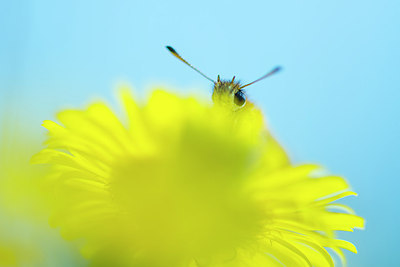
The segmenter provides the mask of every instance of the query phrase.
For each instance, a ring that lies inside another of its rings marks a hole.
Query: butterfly
[[[272,70],[253,82],[243,85],[239,81],[235,81],[235,76],[230,80],[221,80],[219,74],[216,81],[210,78],[193,66],[178,54],[175,49],[170,46],[165,46],[169,51],[173,55],[181,61],[210,81],[214,84],[213,88],[212,99],[214,103],[218,104],[222,104],[229,107],[233,110],[238,110],[245,106],[247,102],[247,98],[245,93],[243,89],[244,88],[264,79],[280,71],[281,67],[278,66],[272,69]]]

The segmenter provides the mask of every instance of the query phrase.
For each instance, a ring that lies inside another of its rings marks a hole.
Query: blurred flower
[[[317,165],[291,166],[284,151],[267,131],[261,112],[248,102],[241,110],[233,112],[222,105],[210,105],[191,97],[183,98],[161,90],[155,90],[145,105],[136,103],[129,90],[121,90],[121,98],[127,118],[121,120],[102,102],[92,104],[85,110],[64,110],[57,116],[62,125],[46,120],[43,125],[50,131],[46,148],[32,158],[34,163],[50,163],[54,169],[49,179],[54,191],[52,224],[61,228],[62,235],[68,239],[84,238],[85,242],[82,252],[92,260],[93,265],[110,266],[279,266],[333,266],[333,260],[325,248],[329,247],[344,259],[341,248],[356,252],[355,246],[346,241],[335,239],[334,230],[351,231],[356,227],[363,228],[363,219],[353,214],[349,207],[331,202],[350,195],[355,195],[343,178],[335,176],[317,176]]]
[[[33,166],[29,163],[30,157],[40,148],[40,139],[28,130],[27,123],[23,124],[21,119],[10,120],[0,121],[0,266],[59,266],[71,264],[75,266],[84,261],[78,253],[74,252],[70,245],[59,237],[58,233],[48,226],[48,207],[41,182],[47,171],[43,166]],[[0,117],[5,114],[10,117],[8,112],[0,112]]]

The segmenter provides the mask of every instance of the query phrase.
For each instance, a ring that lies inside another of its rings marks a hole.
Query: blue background
[[[185,58],[215,80],[217,74],[230,79],[234,74],[246,83],[254,80],[278,64],[284,67],[283,72],[248,88],[249,97],[265,110],[271,129],[291,154],[294,162],[319,162],[333,172],[348,178],[359,197],[346,201],[367,219],[367,230],[343,235],[357,244],[359,255],[348,254],[349,266],[394,266],[398,264],[399,215],[400,131],[400,0],[313,1],[175,1],[78,1],[22,1],[15,0],[0,2],[0,105],[18,105],[20,116],[24,116],[33,134],[45,132],[39,127],[42,120],[52,118],[55,111],[66,106],[82,106],[95,96],[114,101],[113,89],[118,82],[128,81],[141,93],[153,85],[166,84],[183,92],[196,90],[204,94],[210,93],[212,84],[171,56],[163,47],[168,44],[174,46]]]

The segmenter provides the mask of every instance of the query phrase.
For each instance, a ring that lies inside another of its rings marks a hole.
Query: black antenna
[[[279,66],[277,67],[276,67],[272,70],[260,78],[250,83],[240,87],[239,89],[243,89],[243,88],[253,84],[266,78],[280,71],[281,69],[281,67]]]
[[[216,82],[204,74],[196,68],[189,63],[178,54],[175,50],[175,49],[170,46],[166,46],[166,47],[169,51],[170,52],[176,57],[184,63],[186,64],[194,70],[200,74],[204,77],[209,80],[215,84]]]

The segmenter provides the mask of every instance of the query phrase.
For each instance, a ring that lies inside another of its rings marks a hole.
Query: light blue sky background
[[[0,105],[18,103],[22,115],[29,120],[32,133],[45,132],[38,128],[42,120],[52,118],[55,111],[64,106],[82,106],[95,96],[113,100],[112,89],[118,81],[128,81],[140,92],[155,84],[168,84],[183,92],[195,89],[204,94],[210,93],[212,84],[171,56],[164,48],[165,44],[173,45],[185,58],[214,79],[218,74],[230,79],[234,74],[246,83],[254,80],[279,63],[285,70],[274,77],[247,88],[250,98],[264,109],[272,129],[291,154],[294,162],[319,162],[333,172],[347,177],[360,197],[347,200],[367,221],[367,230],[344,236],[356,243],[359,250],[359,255],[348,254],[349,266],[398,266],[399,223],[400,147],[400,0],[275,1],[175,1],[99,1],[70,0],[66,1],[28,1],[10,0],[0,2]]]

